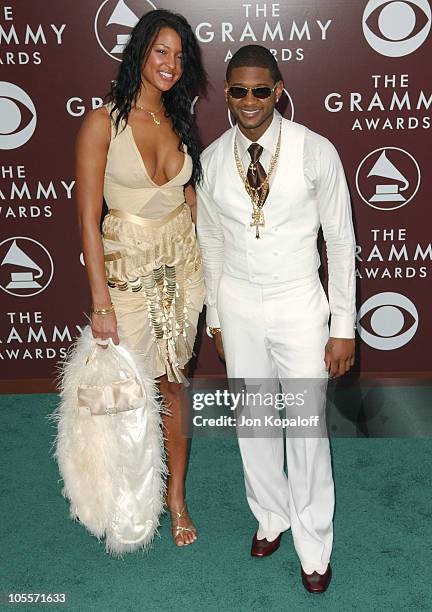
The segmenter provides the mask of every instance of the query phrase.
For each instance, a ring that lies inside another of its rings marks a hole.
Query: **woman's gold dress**
[[[192,160],[183,144],[184,163],[177,176],[160,186],[150,178],[134,138],[131,126],[127,125],[123,131],[121,126],[116,135],[113,125],[104,178],[104,197],[110,212],[104,218],[102,229],[107,279],[117,318],[119,337],[145,357],[148,374],[154,378],[166,374],[171,382],[187,382],[180,371],[191,358],[199,314],[203,307],[205,291],[200,254],[189,206],[185,203],[184,186],[189,181],[192,171]]]

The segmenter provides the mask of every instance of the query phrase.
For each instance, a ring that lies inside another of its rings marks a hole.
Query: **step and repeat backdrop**
[[[432,95],[430,61],[432,56],[431,5],[427,0],[350,0],[292,0],[249,2],[234,0],[77,0],[20,2],[0,2],[0,379],[20,391],[37,379],[52,379],[57,362],[63,358],[74,337],[87,322],[89,298],[76,221],[74,169],[74,140],[85,112],[100,105],[118,68],[131,29],[143,13],[155,8],[173,9],[187,17],[200,42],[211,85],[206,99],[194,99],[193,111],[197,116],[204,146],[232,125],[223,96],[225,66],[234,52],[243,44],[256,43],[267,46],[277,58],[285,81],[285,94],[278,105],[284,116],[307,126],[329,138],[337,148],[343,161],[351,193],[357,240],[359,365],[361,374],[399,373],[403,377],[432,371],[429,349],[432,343],[431,308],[431,121]],[[222,374],[223,370],[204,331],[200,337],[196,374]]]

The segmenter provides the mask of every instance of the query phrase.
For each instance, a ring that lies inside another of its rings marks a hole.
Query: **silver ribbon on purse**
[[[84,415],[108,415],[113,416],[119,413],[142,407],[144,395],[142,385],[129,366],[114,347],[111,339],[106,341],[97,339],[93,348],[86,361],[87,376],[83,374],[83,379],[77,388],[78,404],[79,412]],[[106,376],[106,381],[103,380],[107,366],[111,366],[110,371],[110,376]],[[112,371],[116,372],[116,380],[112,380]],[[102,384],[93,384],[97,372],[97,382]],[[101,365],[106,366],[101,370]]]
[[[136,377],[123,381],[116,382],[100,387],[93,387],[82,385],[77,388],[78,397],[78,408],[82,414],[101,415],[112,415],[134,409],[142,405],[143,393],[142,387]]]

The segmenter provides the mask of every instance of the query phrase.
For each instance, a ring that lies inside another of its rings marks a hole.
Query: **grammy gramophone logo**
[[[421,174],[419,166],[414,157],[404,149],[393,147],[385,147],[375,150],[365,156],[359,165],[356,174],[356,185],[358,193],[364,202],[375,209],[384,210],[395,210],[408,204],[415,196],[420,186]]]
[[[0,245],[0,286],[5,292],[18,297],[30,297],[42,292],[51,282],[54,269],[52,257],[46,248],[40,243],[28,237],[14,237],[3,241]]]
[[[99,44],[105,53],[117,61],[121,61],[123,51],[129,39],[131,30],[136,24],[142,15],[149,11],[157,8],[151,0],[104,0],[101,4],[95,16],[95,34]]]

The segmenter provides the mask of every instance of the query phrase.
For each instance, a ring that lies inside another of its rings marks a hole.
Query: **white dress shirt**
[[[245,173],[251,160],[247,149],[252,144],[237,127],[232,128],[208,147],[202,154],[204,179],[197,189],[198,211],[197,225],[199,242],[201,247],[207,292],[207,324],[212,327],[220,327],[216,308],[218,283],[223,272],[233,275],[233,260],[237,263],[234,274],[255,283],[277,283],[307,275],[320,266],[316,245],[316,231],[321,224],[326,243],[329,275],[329,299],[331,315],[330,336],[335,337],[354,338],[355,310],[355,243],[349,194],[342,165],[336,149],[327,139],[304,127],[284,119],[275,110],[272,123],[257,142],[264,148],[260,160],[266,172],[276,149],[281,122],[285,131],[290,127],[297,143],[296,151],[302,151],[298,174],[289,174],[295,164],[289,163],[289,138],[282,142],[280,159],[271,178],[269,195],[263,209],[267,225],[260,241],[253,241],[255,228],[249,228],[251,204],[246,191],[234,193],[238,178],[232,151],[234,137]],[[270,201],[277,180],[278,206],[283,207],[284,191],[288,200],[295,184],[301,185],[307,197],[307,202],[299,198],[301,208],[293,209],[289,218],[272,222],[275,202]],[[232,218],[232,207],[245,209],[244,236],[240,224],[233,230],[236,220]],[[295,259],[303,244],[307,257]],[[268,262],[266,275],[262,264],[263,259]],[[290,247],[294,233],[297,247]]]

